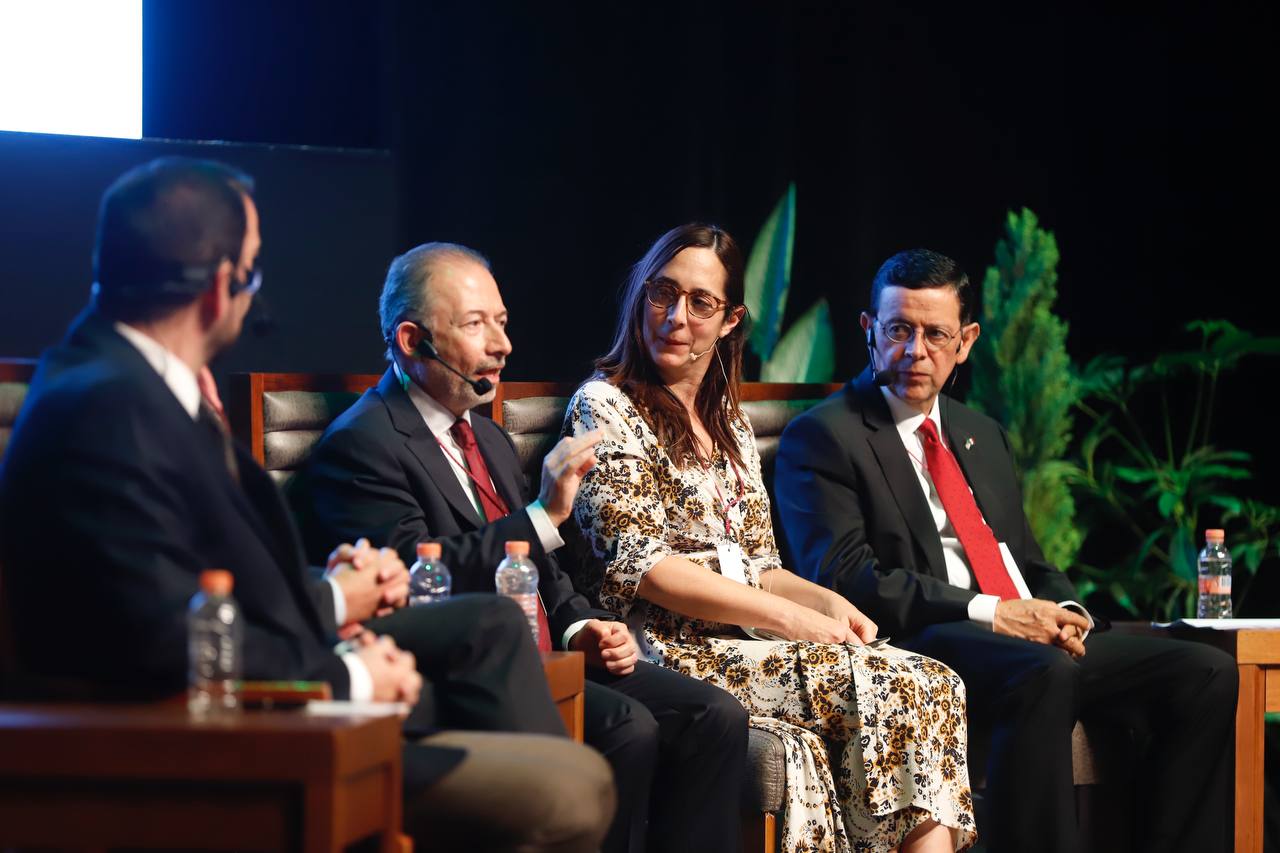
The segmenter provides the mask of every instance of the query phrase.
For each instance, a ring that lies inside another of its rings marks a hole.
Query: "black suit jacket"
[[[840,391],[791,422],[780,440],[775,487],[780,516],[800,574],[833,588],[864,610],[887,636],[908,636],[933,623],[968,619],[967,604],[976,593],[948,583],[941,542],[928,505],[885,400],[867,371]],[[1065,575],[1046,563],[1025,518],[1019,484],[1006,434],[995,421],[940,394],[941,418],[949,445],[958,460],[983,515],[998,540],[1007,544],[1034,596],[1059,601],[1074,598],[1074,590]]]
[[[234,593],[245,621],[243,673],[249,679],[323,679],[340,698],[348,694],[348,672],[331,648],[315,604],[317,592],[307,578],[299,538],[275,486],[247,453],[237,447],[239,483],[229,474],[218,435],[192,420],[151,365],[105,320],[89,310],[75,321],[63,343],[47,352],[41,360],[0,471],[0,554],[19,667],[29,675],[80,684],[96,695],[147,696],[171,694],[185,687],[187,670],[186,611],[203,568],[227,568],[235,575]]]
[[[317,559],[335,542],[368,537],[373,545],[393,547],[408,565],[416,559],[416,543],[429,539],[442,542],[444,563],[451,569],[455,592],[494,592],[494,574],[508,540],[527,540],[540,573],[539,590],[548,614],[554,644],[572,622],[588,618],[613,619],[613,614],[592,607],[574,588],[553,554],[545,553],[528,514],[519,510],[528,504],[526,481],[510,436],[490,419],[473,413],[471,420],[477,443],[497,490],[513,513],[492,523],[485,522],[461,486],[449,461],[391,369],[379,382],[331,424],[309,459],[297,492],[309,552]]]

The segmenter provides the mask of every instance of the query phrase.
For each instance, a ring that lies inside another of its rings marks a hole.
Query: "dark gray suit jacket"
[[[553,554],[545,553],[528,513],[518,511],[528,503],[526,482],[511,438],[490,419],[473,413],[472,424],[476,439],[498,493],[513,513],[490,524],[479,515],[471,499],[463,490],[449,462],[394,372],[389,369],[379,383],[332,423],[311,456],[299,484],[297,501],[309,554],[319,561],[333,542],[368,537],[375,547],[392,546],[408,565],[416,559],[416,543],[436,539],[443,544],[443,559],[453,573],[454,592],[494,592],[494,574],[508,540],[527,540],[540,573],[539,590],[548,614],[554,644],[571,624],[582,619],[615,619],[613,614],[594,608],[575,589]]]
[[[796,572],[840,592],[877,622],[882,634],[898,637],[913,634],[932,623],[968,619],[967,604],[976,593],[948,583],[941,541],[928,505],[885,400],[867,371],[828,399],[791,422],[780,440],[774,491],[787,539],[797,559]],[[1008,546],[1034,596],[1058,602],[1076,597],[1067,576],[1046,562],[1030,530],[1022,505],[1022,496],[1006,434],[995,421],[941,394],[938,399],[944,431],[982,513],[997,538]]]

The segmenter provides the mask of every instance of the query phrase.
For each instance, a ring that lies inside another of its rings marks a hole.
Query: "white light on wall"
[[[0,0],[0,130],[132,138],[142,137],[142,0]]]

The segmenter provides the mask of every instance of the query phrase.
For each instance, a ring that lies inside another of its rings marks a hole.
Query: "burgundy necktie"
[[[997,595],[1003,600],[1015,600],[1020,598],[1002,558],[996,538],[980,513],[963,473],[953,455],[942,443],[932,420],[927,417],[917,431],[923,442],[928,471],[948,517],[965,552],[980,590],[985,594]]]
[[[472,427],[466,420],[459,418],[451,428],[450,432],[455,441],[462,450],[465,463],[476,485],[487,522],[492,522],[502,518],[509,514],[509,508],[493,486],[486,463],[478,447]],[[548,653],[551,649],[549,622],[539,593],[537,618],[538,624],[538,649]]]

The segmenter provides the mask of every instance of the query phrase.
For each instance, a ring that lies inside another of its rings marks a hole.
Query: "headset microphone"
[[[876,361],[874,347],[874,330],[870,328],[867,332],[867,347],[871,369],[873,370],[873,381],[875,385],[882,387],[886,387],[892,384],[895,373],[891,368],[887,368],[880,370],[875,369]]]
[[[690,362],[696,362],[700,358],[715,349],[715,345],[714,345],[701,353],[697,353],[690,349]]]
[[[467,376],[442,359],[433,343],[424,336],[415,348],[415,353],[422,358],[436,361],[446,369],[467,382],[478,396],[483,396],[493,390],[493,385],[491,381],[483,377],[478,379]]]

